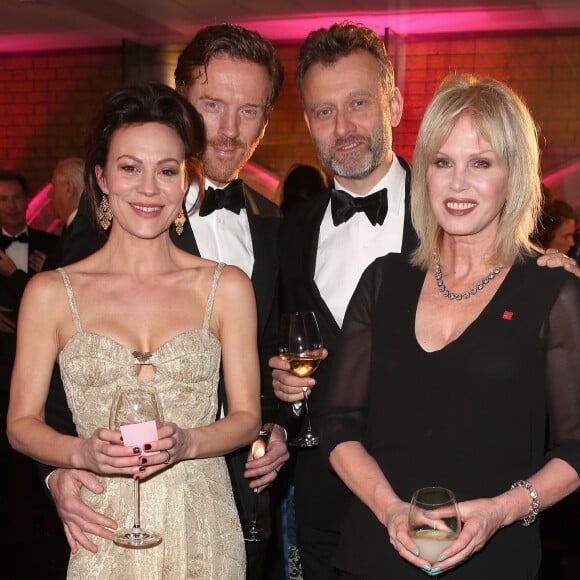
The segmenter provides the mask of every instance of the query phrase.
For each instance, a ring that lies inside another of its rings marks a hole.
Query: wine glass
[[[290,363],[290,372],[296,376],[303,377],[308,377],[317,369],[322,358],[323,341],[314,312],[294,312],[282,315],[280,325],[280,339],[279,354],[280,358]],[[302,447],[310,447],[318,445],[318,435],[314,434],[312,429],[308,404],[308,389],[304,386],[303,391],[304,395],[303,402],[305,410],[306,432],[289,443],[292,445]]]
[[[256,543],[265,541],[267,538],[263,528],[258,522],[258,500],[259,492],[257,488],[254,488],[253,492],[254,494],[252,512],[253,512],[251,521],[247,536],[243,539],[248,542]],[[252,458],[255,459],[265,456],[270,430],[260,430],[258,438],[252,443],[251,450]]]
[[[161,406],[156,393],[152,390],[141,387],[137,388],[122,388],[118,390],[112,404],[109,423],[110,429],[119,429],[124,425],[141,423],[154,420],[159,423],[163,423],[163,416]],[[140,478],[134,478],[134,522],[133,527],[119,530],[113,536],[114,543],[121,546],[132,548],[142,548],[155,546],[161,542],[162,538],[159,533],[145,530],[140,526]]]
[[[432,565],[438,563],[440,554],[457,538],[461,530],[461,521],[455,495],[451,490],[441,487],[425,487],[414,492],[411,501],[409,513],[409,533],[419,550],[419,556],[427,561]]]

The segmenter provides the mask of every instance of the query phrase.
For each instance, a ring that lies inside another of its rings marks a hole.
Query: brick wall
[[[122,78],[122,51],[115,49],[38,54],[34,53],[21,55],[0,55],[0,167],[18,171],[27,177],[32,191],[37,190],[50,180],[53,167],[60,158],[83,155],[87,124],[103,94],[119,86]]]
[[[492,76],[511,85],[525,99],[541,130],[540,139],[543,151],[542,168],[546,174],[573,159],[580,160],[580,31],[570,33],[537,35],[467,36],[410,37],[402,41],[394,58],[398,84],[402,91],[405,102],[403,120],[394,133],[394,147],[399,154],[411,161],[416,133],[425,107],[441,79],[450,72],[458,72]],[[286,82],[262,144],[255,153],[254,159],[274,171],[280,176],[291,163],[298,161],[316,163],[316,156],[303,121],[295,81],[297,47],[281,47],[280,52],[286,71]]]
[[[475,35],[399,38],[396,46],[391,45],[397,71],[397,80],[405,99],[404,120],[394,133],[395,149],[407,159],[411,161],[415,136],[425,106],[442,77],[451,71],[490,75],[508,83],[525,98],[541,128],[543,155],[543,171],[547,173],[570,160],[580,158],[580,30],[566,33]],[[127,60],[121,48],[44,54],[0,55],[0,166],[21,171],[29,178],[32,188],[37,189],[49,180],[53,166],[61,157],[82,154],[86,125],[98,101],[104,93],[121,85],[124,79],[135,80],[135,75],[127,70]],[[286,80],[263,141],[254,155],[254,160],[280,177],[295,162],[318,163],[304,122],[296,88],[295,73],[298,46],[278,46],[286,74]],[[171,46],[144,74],[156,79],[170,82],[179,47]]]

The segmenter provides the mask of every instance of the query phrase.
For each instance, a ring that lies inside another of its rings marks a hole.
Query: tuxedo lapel
[[[259,326],[259,337],[263,334],[274,298],[278,276],[278,248],[276,243],[280,222],[280,218],[271,218],[257,217],[248,211],[248,217],[254,257],[254,264],[251,278],[256,298]]]
[[[326,318],[327,324],[337,332],[341,331],[328,306],[322,297],[315,281],[315,274],[318,250],[318,246],[321,224],[330,200],[330,189],[317,199],[317,203],[313,205],[309,220],[309,227],[305,229],[305,234],[303,251],[302,255],[307,256],[306,265],[308,269],[306,275],[310,285],[310,291],[321,314]]]

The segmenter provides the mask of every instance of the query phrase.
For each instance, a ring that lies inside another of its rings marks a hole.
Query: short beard
[[[259,142],[258,140],[249,147],[244,143],[235,139],[220,138],[212,141],[207,145],[213,145],[219,147],[236,147],[238,151],[243,151],[242,157],[232,166],[207,155],[203,155],[203,162],[205,174],[209,179],[217,184],[225,184],[237,178],[239,173],[253,154]]]
[[[353,135],[346,138],[337,139],[328,150],[317,144],[316,147],[320,161],[327,170],[333,172],[336,176],[353,179],[363,179],[372,173],[384,159],[385,153],[385,146],[386,140],[383,132],[377,131],[374,135],[370,136],[358,135]],[[348,153],[341,155],[340,159],[336,158],[333,154],[337,149],[355,141],[358,142],[364,142],[366,149],[363,153],[357,152],[350,155]]]

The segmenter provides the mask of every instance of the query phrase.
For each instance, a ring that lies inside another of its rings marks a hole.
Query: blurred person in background
[[[1,228],[0,243],[0,419],[2,427],[0,434],[0,460],[7,469],[8,476],[0,479],[1,513],[15,530],[29,526],[35,510],[41,518],[33,493],[36,489],[31,490],[30,485],[32,471],[31,461],[10,448],[6,436],[6,415],[8,407],[10,382],[16,349],[16,324],[20,302],[26,285],[35,274],[43,270],[56,268],[58,264],[59,242],[58,236],[29,227],[26,221],[26,213],[30,199],[28,183],[25,177],[13,171],[0,171],[0,224]],[[42,491],[39,487],[39,495],[42,500]]]
[[[76,157],[71,157],[60,160],[54,168],[51,178],[52,187],[48,193],[48,197],[52,200],[55,212],[63,223],[62,235],[65,235],[73,220],[77,213],[81,194],[84,187],[84,159]]]
[[[574,237],[576,226],[574,211],[571,205],[564,201],[559,199],[551,199],[548,196],[539,223],[539,229],[534,239],[545,249],[554,249],[562,253],[570,256],[575,243]]]
[[[309,199],[312,195],[328,188],[329,182],[327,174],[318,167],[310,164],[299,163],[291,166],[285,176],[280,183],[279,187],[281,199],[281,210],[284,215],[291,213],[292,209],[304,201]]]

